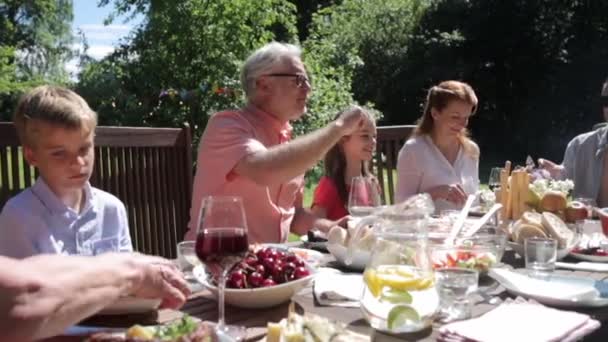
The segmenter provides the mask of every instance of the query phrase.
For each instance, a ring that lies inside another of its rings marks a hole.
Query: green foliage
[[[33,1],[11,0],[2,0],[0,4],[0,119],[9,120],[19,94],[28,89],[42,83],[66,83],[68,79],[64,64],[72,55],[71,48],[72,38],[70,25],[72,20],[72,0],[41,0]]]
[[[128,0],[114,2],[115,9],[120,13],[139,11],[146,14],[146,20],[114,54],[100,62],[92,62],[84,68],[78,89],[99,113],[101,122],[107,124],[163,126],[177,126],[186,121],[200,134],[209,115],[219,110],[238,107],[244,101],[239,85],[239,70],[242,62],[250,52],[267,42],[277,38],[276,32],[280,32],[291,40],[295,38],[295,13],[292,5],[280,0],[243,1],[230,1],[192,0],[175,3],[167,2]]]

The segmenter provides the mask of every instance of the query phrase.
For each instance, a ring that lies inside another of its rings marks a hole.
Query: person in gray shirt
[[[570,179],[574,181],[574,186],[573,196],[587,198],[597,201],[599,207],[608,207],[608,159],[605,152],[608,145],[608,125],[594,125],[595,130],[578,135],[569,142],[567,146],[562,164],[557,164],[551,161],[544,159],[539,159],[539,165],[551,173],[554,178],[561,179]],[[602,86],[601,95],[601,101],[604,120],[608,122],[608,78]]]

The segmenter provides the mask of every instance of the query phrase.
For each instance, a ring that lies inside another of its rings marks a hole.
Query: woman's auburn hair
[[[472,106],[471,116],[475,114],[478,106],[478,99],[472,87],[468,84],[464,82],[452,80],[448,80],[440,83],[432,87],[428,90],[422,116],[418,119],[416,128],[414,130],[412,136],[430,135],[434,128],[434,120],[432,116],[432,109],[440,111],[449,105],[452,101],[462,101]],[[472,140],[470,139],[468,130],[464,129],[459,135],[459,139],[466,152],[470,153],[473,157],[479,157],[479,152]]]

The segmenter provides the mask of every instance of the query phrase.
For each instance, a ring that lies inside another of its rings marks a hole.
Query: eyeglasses
[[[271,74],[267,74],[263,76],[280,77],[295,77],[296,86],[300,88],[302,88],[306,85],[311,86],[311,83],[309,79],[305,76],[300,74],[282,73],[275,73]]]

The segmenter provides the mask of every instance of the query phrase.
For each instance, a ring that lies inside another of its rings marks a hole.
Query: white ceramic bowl
[[[300,290],[310,284],[314,277],[315,269],[308,264],[306,266],[310,272],[310,276],[269,287],[265,287],[248,289],[236,289],[226,288],[224,293],[225,303],[236,307],[249,308],[264,308],[278,305],[287,301]],[[203,265],[198,265],[193,270],[193,274],[196,279],[215,296],[217,297],[217,287],[209,282],[207,273]]]
[[[349,269],[363,271],[370,261],[371,257],[371,251],[359,250],[355,250],[353,255],[353,259],[351,264],[347,265],[344,261],[346,259],[347,249],[345,246],[338,244],[328,244],[327,247],[328,251],[333,255],[340,264]]]

